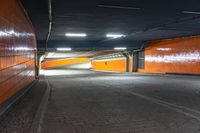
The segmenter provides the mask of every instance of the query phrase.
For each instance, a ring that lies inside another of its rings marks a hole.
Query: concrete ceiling
[[[200,34],[200,13],[183,13],[183,11],[200,12],[200,0],[126,0],[52,0],[52,31],[48,43],[49,48],[61,47],[84,48],[91,48],[95,49],[102,48],[111,48],[117,46],[125,46],[131,48],[138,48],[142,46],[147,42],[155,40],[180,37],[191,36]],[[45,42],[49,27],[48,8],[48,0],[21,0],[28,13],[34,25],[37,36],[39,48],[45,47]],[[81,32],[89,34],[85,39],[69,38],[64,35],[68,32]],[[127,37],[120,39],[114,39],[108,40],[104,35],[108,33],[122,33],[127,35]]]

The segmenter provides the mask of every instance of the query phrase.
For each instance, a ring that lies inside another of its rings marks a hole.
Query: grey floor
[[[42,133],[200,133],[200,77],[167,76],[136,74],[120,74],[97,72],[86,70],[53,70],[51,76],[51,71],[49,69],[47,78],[50,84],[52,91],[42,125]],[[63,75],[56,75],[56,71],[61,73]]]
[[[4,115],[0,117],[0,133],[29,133],[31,127],[33,122],[39,106],[45,92],[46,88],[46,82],[43,77],[43,79],[39,79],[41,80],[37,82],[37,80],[35,83],[29,91],[8,110]]]

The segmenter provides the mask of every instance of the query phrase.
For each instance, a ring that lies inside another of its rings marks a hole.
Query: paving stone
[[[166,76],[162,76],[139,74],[120,74],[97,72],[82,70],[66,70],[66,75],[47,77],[52,87],[52,94],[51,94],[42,126],[42,133],[200,133],[200,114],[193,112],[196,111],[200,111],[200,98],[199,94],[200,88],[199,77]],[[186,109],[192,109],[193,111],[190,111]],[[179,106],[184,107],[186,108],[179,108]],[[73,72],[73,76],[69,74]]]
[[[46,89],[46,81],[42,80],[41,80],[35,84],[17,103],[10,109],[9,108],[9,112],[8,112],[0,118],[0,133],[28,133],[32,123],[37,110],[40,104],[42,98]]]

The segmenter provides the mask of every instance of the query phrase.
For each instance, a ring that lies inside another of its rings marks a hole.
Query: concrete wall
[[[19,2],[18,0],[0,0],[0,104],[10,98],[24,87],[30,83],[35,79],[35,63],[36,41],[34,32],[31,24],[25,13],[23,8]]]
[[[184,38],[168,40],[157,42],[150,44],[145,50],[145,69],[141,69],[137,70],[140,72],[151,73],[170,73],[191,74],[200,74],[200,35],[196,37]]]

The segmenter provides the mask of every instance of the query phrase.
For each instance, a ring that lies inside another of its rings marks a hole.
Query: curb
[[[47,79],[45,78],[43,79],[45,79],[47,84],[47,88],[43,97],[40,104],[35,116],[33,120],[32,126],[30,128],[29,133],[41,133],[41,127],[43,123],[44,116],[46,112],[48,102],[50,94],[51,88],[50,90],[50,85]]]

